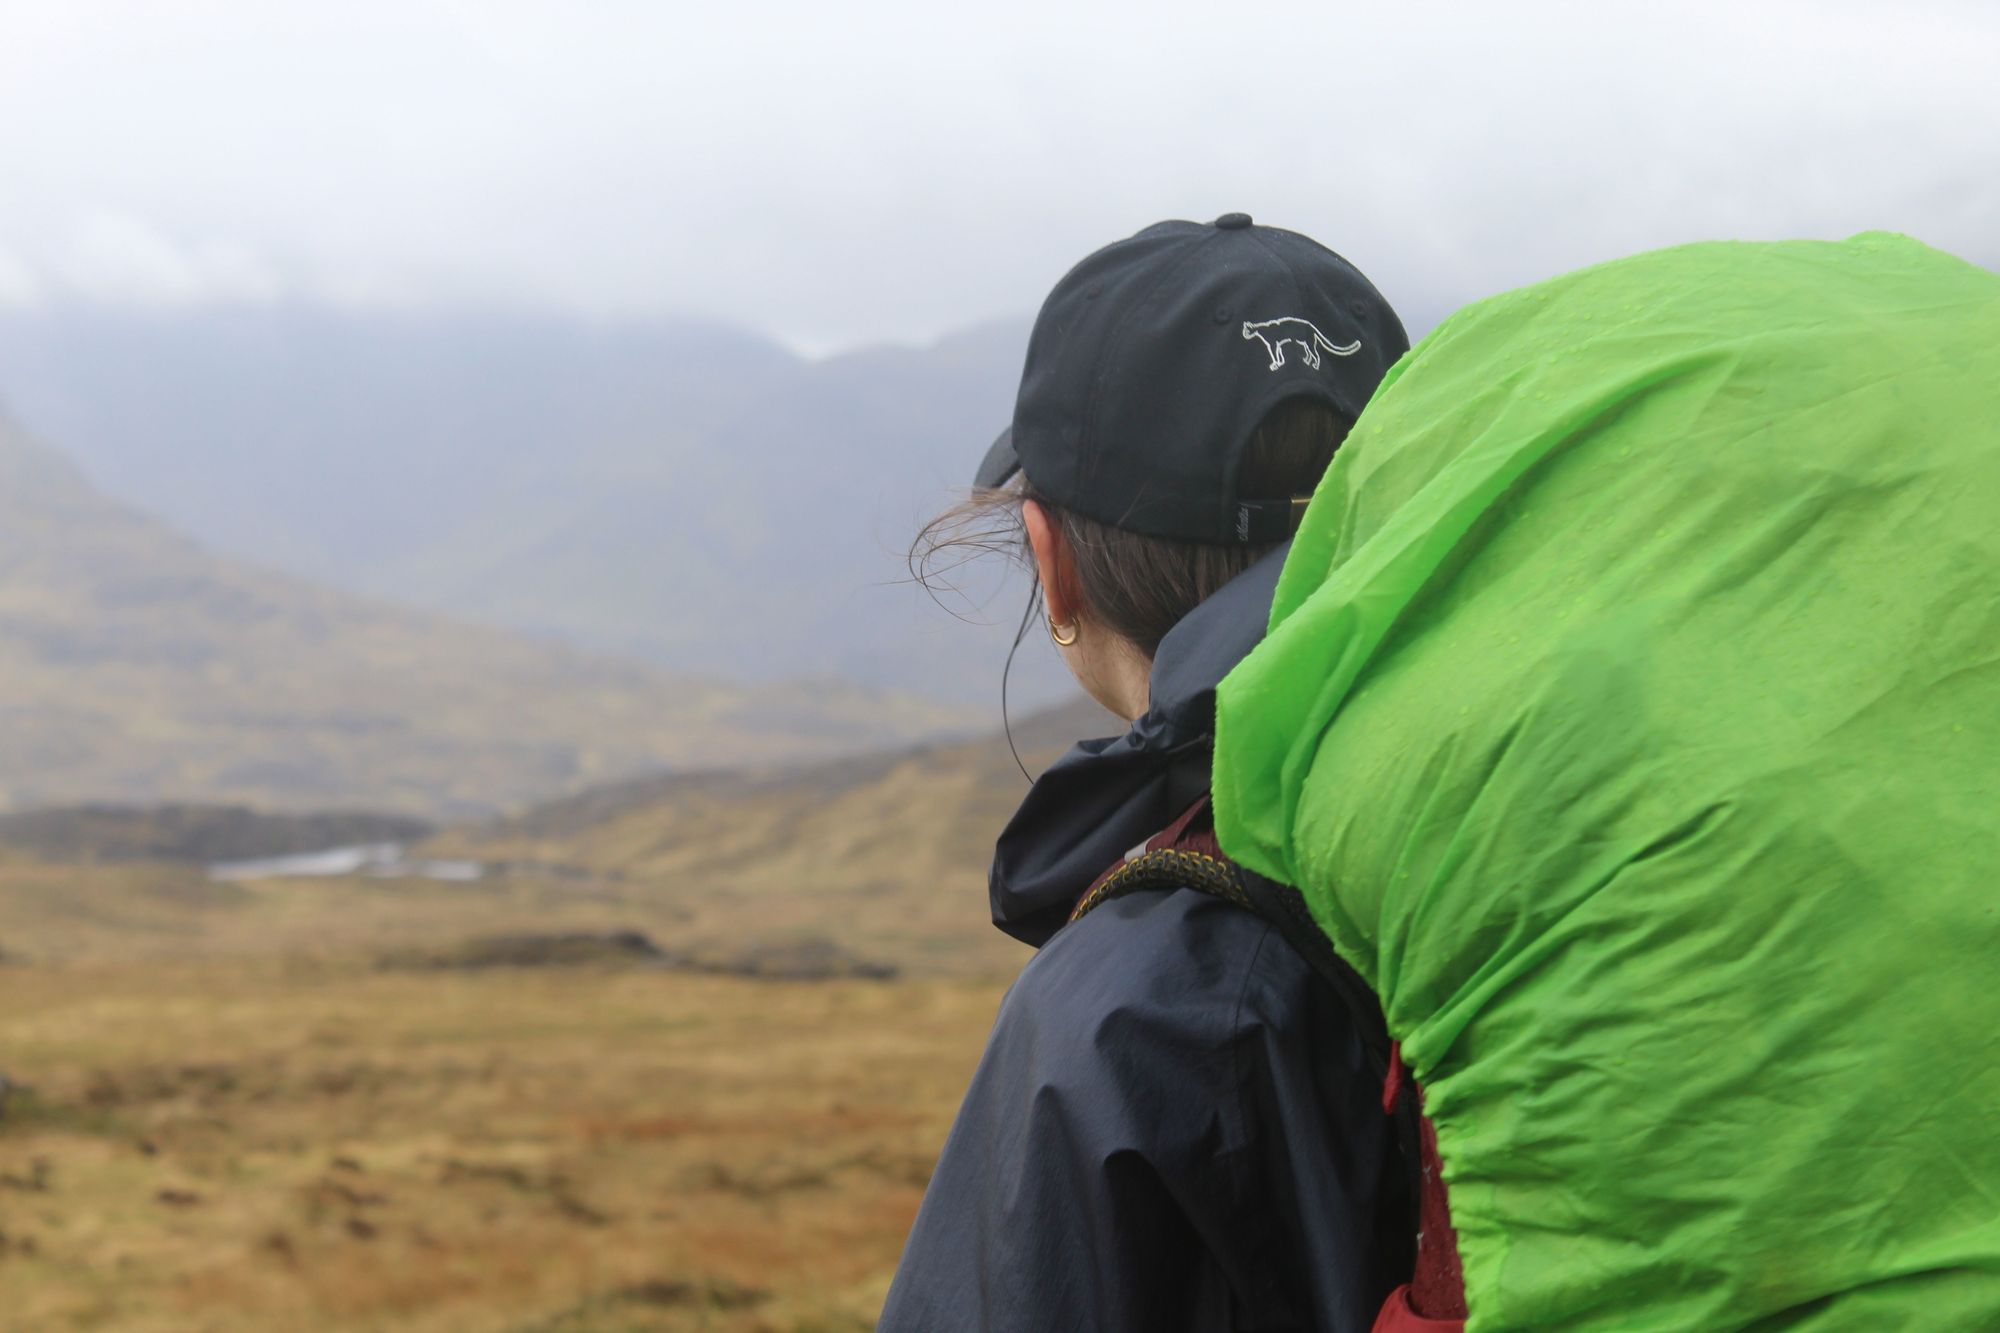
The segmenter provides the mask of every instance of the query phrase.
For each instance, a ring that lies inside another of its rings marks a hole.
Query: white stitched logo
[[[1321,351],[1340,357],[1350,356],[1359,351],[1362,343],[1358,340],[1346,345],[1336,345],[1309,321],[1300,317],[1289,316],[1260,321],[1245,321],[1241,326],[1241,337],[1246,340],[1256,339],[1262,341],[1270,358],[1269,370],[1276,371],[1285,365],[1285,347],[1288,342],[1301,347],[1304,363],[1315,370],[1321,367]]]

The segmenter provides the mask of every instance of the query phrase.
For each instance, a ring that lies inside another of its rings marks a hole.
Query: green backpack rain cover
[[[1342,955],[1375,987],[1436,1125],[1475,1330],[2000,1329],[2000,277],[1900,236],[1868,234],[1843,243],[1703,244],[1644,254],[1483,301],[1450,318],[1394,369],[1319,488],[1279,584],[1270,637],[1221,687],[1214,786],[1222,845],[1247,866],[1300,887]]]

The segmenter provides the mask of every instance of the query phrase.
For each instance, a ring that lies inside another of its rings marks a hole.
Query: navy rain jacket
[[[1073,905],[1101,873],[1171,822],[1209,788],[1214,686],[1263,636],[1283,550],[1234,580],[1175,627],[1155,655],[1150,710],[1124,737],[1080,744],[1039,779],[1000,840],[989,886],[996,925],[1039,949],[1009,992],[921,1207],[878,1327],[888,1333],[1233,1330],[1367,1331],[1390,1290],[1408,1280],[1415,1226],[1411,1167],[1381,1106],[1382,1087],[1343,1000],[1264,919],[1191,889],[1131,893],[1064,927]]]

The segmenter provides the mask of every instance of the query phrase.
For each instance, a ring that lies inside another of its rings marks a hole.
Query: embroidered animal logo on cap
[[[1270,358],[1269,369],[1276,372],[1286,364],[1285,344],[1295,344],[1302,349],[1302,360],[1313,369],[1321,368],[1321,351],[1342,357],[1354,355],[1362,346],[1360,340],[1344,345],[1336,345],[1309,321],[1300,317],[1288,316],[1261,321],[1244,321],[1240,327],[1243,340],[1255,339],[1263,342]]]

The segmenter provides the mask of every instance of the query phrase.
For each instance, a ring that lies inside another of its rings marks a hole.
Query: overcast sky
[[[618,315],[683,314],[728,318],[816,352],[878,339],[919,340],[988,317],[1031,312],[1060,271],[1090,248],[1159,218],[1244,210],[1342,249],[1422,324],[1464,299],[1641,247],[1709,236],[1842,235],[1876,226],[1904,230],[1993,266],[2000,258],[2000,4],[1944,0],[1658,0],[1654,3],[1146,3],[680,3],[658,0],[0,0],[0,304],[318,301],[388,307],[516,305]]]

